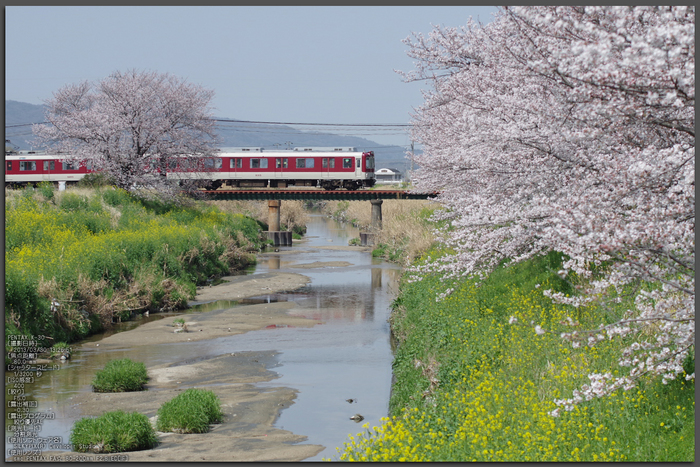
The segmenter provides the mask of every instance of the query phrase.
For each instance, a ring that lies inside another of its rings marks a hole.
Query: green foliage
[[[340,201],[338,203],[336,211],[332,213],[332,217],[339,219],[343,219],[345,218],[345,214],[348,209],[350,205],[350,201]]]
[[[72,192],[66,191],[61,197],[59,205],[62,210],[67,211],[73,211],[88,210],[88,201],[86,196],[82,196]]]
[[[58,342],[51,346],[49,358],[51,358],[58,357],[62,355],[66,352],[70,352],[70,348],[68,344],[65,342]]]
[[[144,386],[148,380],[146,368],[144,364],[140,362],[135,362],[127,358],[117,360],[112,360],[105,365],[104,369],[97,372],[92,382],[92,387],[95,392],[121,392],[140,391],[145,389]]]
[[[113,186],[116,184],[113,178],[109,174],[102,172],[94,172],[85,175],[82,179],[78,181],[77,186],[81,188],[96,188],[109,186]]]
[[[108,412],[97,418],[83,418],[75,422],[71,431],[70,442],[75,452],[101,452],[105,453],[122,452],[149,449],[157,445],[157,440],[155,432],[149,420],[145,415],[135,412],[129,413],[121,411]]]
[[[53,183],[52,183],[48,181],[41,181],[37,186],[37,188],[47,200],[49,200],[53,199],[54,195],[54,191],[55,191]]]
[[[404,245],[395,245],[391,246],[385,243],[381,243],[372,250],[372,256],[375,257],[387,259],[389,261],[396,262],[403,257],[404,253]]]
[[[117,305],[114,319],[129,319],[129,308],[174,310],[184,308],[196,292],[196,285],[245,267],[255,260],[247,251],[259,249],[263,244],[257,222],[242,215],[224,213],[213,207],[198,203],[185,204],[142,201],[120,189],[106,188],[81,194],[68,191],[55,196],[56,204],[36,195],[35,190],[24,190],[6,195],[5,212],[6,287],[5,320],[7,332],[47,335],[59,340],[73,341],[106,326],[112,321],[105,311],[116,307],[91,308],[90,303],[98,304],[111,299],[131,300],[132,306]],[[50,303],[62,294],[73,299],[55,312],[50,311]],[[87,321],[78,310],[79,299],[88,313]],[[79,285],[86,281],[94,285],[81,293]]]
[[[644,382],[637,388],[581,403],[571,411],[561,410],[554,416],[555,399],[570,398],[573,390],[590,381],[587,375],[612,368],[616,376],[625,369],[616,364],[622,346],[630,342],[614,340],[600,342],[594,347],[575,347],[558,337],[567,316],[580,320],[582,330],[596,327],[609,312],[617,313],[632,304],[623,301],[614,309],[591,306],[578,310],[554,304],[541,291],[548,289],[572,295],[574,287],[557,276],[563,256],[553,253],[520,263],[501,267],[484,279],[468,278],[451,282],[432,274],[416,282],[403,281],[392,309],[391,328],[398,343],[393,368],[395,380],[390,401],[390,416],[382,420],[382,425],[358,434],[340,452],[340,460],[370,461],[535,462],[591,461],[664,462],[688,462],[694,460],[694,381],[680,377],[666,386],[659,381]],[[684,368],[694,372],[694,359],[689,359]],[[454,289],[448,296],[435,299],[449,288]],[[536,324],[548,332],[535,333]]]
[[[131,195],[126,191],[122,189],[116,188],[111,189],[107,189],[102,192],[102,197],[106,204],[114,207],[129,204],[132,200]]]
[[[291,229],[293,239],[301,240],[305,234],[307,229],[305,225],[293,225]],[[283,223],[280,227],[282,231],[290,231],[289,226]]]
[[[51,312],[49,300],[39,295],[37,287],[36,277],[29,272],[7,267],[5,274],[5,323],[6,335],[14,334],[35,335],[51,335],[62,340],[67,338],[68,332],[60,328],[54,320]]]
[[[164,432],[173,431],[184,433],[203,433],[209,431],[209,425],[213,423],[220,423],[223,416],[219,399],[212,391],[190,388],[173,399],[163,404],[158,411],[157,429]]]

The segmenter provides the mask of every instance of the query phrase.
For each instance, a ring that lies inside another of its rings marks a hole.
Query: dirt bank
[[[192,361],[179,362],[148,368],[149,380],[146,391],[125,393],[81,393],[71,398],[71,409],[74,417],[98,416],[108,411],[121,410],[143,413],[154,421],[160,405],[188,388],[197,387],[214,391],[221,399],[224,418],[221,424],[212,425],[210,432],[202,434],[157,433],[160,444],[154,449],[124,453],[130,461],[178,462],[185,461],[299,461],[317,455],[324,447],[319,445],[301,444],[307,437],[272,427],[281,409],[293,404],[297,392],[289,388],[257,388],[256,383],[274,379],[275,350],[264,352],[240,352]],[[187,332],[175,333],[174,321],[168,318],[150,322],[129,331],[118,333],[84,345],[107,350],[118,347],[160,344],[210,339],[264,328],[271,325],[314,326],[318,321],[286,314],[295,306],[291,301],[248,305],[239,305],[232,308],[182,315],[187,325]],[[221,300],[233,300],[298,289],[310,281],[301,274],[281,273],[268,273],[249,276],[230,276],[220,285],[199,289],[195,304]],[[41,460],[76,460],[77,454],[95,462],[104,454],[45,451]]]

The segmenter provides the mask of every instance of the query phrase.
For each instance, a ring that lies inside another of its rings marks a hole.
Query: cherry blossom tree
[[[67,154],[65,159],[90,162],[93,167],[110,175],[119,187],[129,190],[136,188],[154,188],[161,193],[173,192],[173,186],[164,178],[168,158],[185,155],[203,155],[213,151],[215,142],[214,125],[209,105],[214,92],[167,74],[130,70],[124,73],[118,71],[96,83],[84,82],[65,86],[46,102],[46,119],[49,124],[33,125],[33,132],[42,146]]]
[[[569,409],[582,400],[633,387],[641,377],[662,377],[664,382],[684,374],[683,363],[694,353],[694,7],[676,6],[541,6],[502,8],[493,22],[483,26],[472,22],[461,28],[435,27],[427,37],[417,33],[405,40],[411,57],[417,60],[414,71],[404,74],[405,80],[426,80],[431,84],[413,118],[413,137],[425,147],[414,181],[416,191],[440,191],[439,200],[445,208],[438,217],[449,221],[450,228],[440,232],[440,239],[455,250],[454,254],[414,270],[417,276],[427,271],[439,271],[450,277],[487,273],[504,260],[519,261],[553,250],[566,254],[561,277],[576,276],[579,293],[572,297],[548,291],[553,300],[579,308],[593,303],[604,307],[607,299],[619,302],[623,293],[631,293],[635,304],[622,316],[611,314],[609,323],[584,331],[571,319],[572,328],[561,335],[577,344],[595,345],[600,340],[623,337],[629,342],[618,363],[629,370],[621,377],[610,373],[590,375],[591,383],[558,404]]]

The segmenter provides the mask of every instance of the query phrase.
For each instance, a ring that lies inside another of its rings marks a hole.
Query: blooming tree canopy
[[[683,373],[683,362],[694,352],[694,6],[539,6],[502,8],[493,22],[482,26],[471,21],[465,28],[436,28],[426,37],[417,33],[406,40],[410,56],[417,60],[415,70],[404,74],[406,80],[428,80],[431,85],[413,119],[413,137],[425,147],[413,183],[418,191],[440,191],[439,201],[447,208],[439,215],[451,225],[440,236],[456,253],[415,271],[436,270],[453,277],[488,271],[507,258],[517,262],[554,249],[567,255],[560,276],[577,275],[581,292],[573,298],[549,291],[552,299],[578,307],[593,303],[604,306],[604,296],[618,300],[622,291],[635,294],[633,309],[594,330],[565,332],[562,337],[589,344],[620,335],[631,342],[618,361],[630,370],[622,377],[598,373],[571,399],[557,402],[568,408],[581,400],[606,394],[618,388],[631,388],[641,376],[661,376],[666,381]]]
[[[90,162],[94,168],[108,173],[119,187],[130,190],[136,187],[168,188],[164,175],[168,158],[183,155],[202,155],[212,151],[215,138],[209,104],[213,96],[213,92],[170,75],[132,70],[123,73],[117,72],[94,84],[86,82],[68,85],[58,91],[46,103],[46,119],[49,124],[34,125],[33,130],[40,143],[49,148],[63,152],[70,159]]]

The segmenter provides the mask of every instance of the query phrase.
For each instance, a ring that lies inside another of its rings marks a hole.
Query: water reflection
[[[394,265],[386,264],[361,249],[333,250],[325,248],[332,245],[345,246],[350,238],[358,236],[358,230],[315,215],[307,227],[307,239],[290,247],[279,247],[280,252],[265,253],[251,274],[262,274],[274,271],[300,273],[312,279],[308,285],[291,293],[269,294],[242,300],[205,303],[192,308],[188,313],[213,312],[239,306],[280,301],[294,302],[290,314],[322,321],[324,324],[308,328],[290,328],[278,327],[205,341],[186,343],[141,346],[137,348],[109,348],[95,346],[103,336],[94,336],[81,345],[75,345],[71,359],[61,365],[60,370],[46,373],[27,389],[30,398],[37,401],[40,411],[54,411],[57,420],[45,420],[41,436],[61,436],[67,441],[74,421],[80,416],[71,405],[69,398],[77,393],[90,391],[93,375],[110,360],[128,357],[152,366],[220,355],[238,351],[277,350],[279,366],[275,368],[280,378],[260,385],[273,387],[286,386],[299,391],[293,405],[281,412],[275,426],[309,437],[307,443],[324,445],[328,448],[310,460],[318,460],[335,455],[335,448],[347,440],[347,435],[356,433],[358,427],[349,417],[359,412],[371,426],[381,425],[380,419],[387,415],[391,381],[392,355],[388,321],[391,301],[395,295],[400,269]],[[294,265],[330,262],[348,262],[350,266],[297,269]],[[171,318],[179,314],[157,314],[147,319]],[[124,330],[139,323],[126,323],[118,329]],[[357,399],[358,403],[348,404],[347,398]]]

